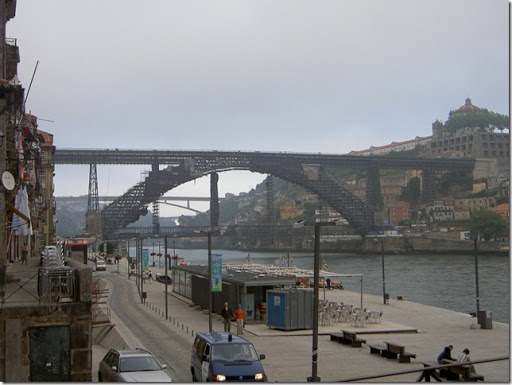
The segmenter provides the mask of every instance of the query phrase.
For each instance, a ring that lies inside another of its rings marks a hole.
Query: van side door
[[[202,368],[201,367],[202,376],[202,380],[200,381],[206,382],[208,379],[209,371],[211,356],[211,346],[207,342],[205,347],[204,352],[201,356],[201,362]],[[203,356],[207,360],[202,360]]]

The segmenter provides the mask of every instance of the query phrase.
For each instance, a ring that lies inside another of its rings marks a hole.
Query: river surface
[[[476,302],[475,257],[471,255],[437,255],[385,255],[384,260],[385,283],[386,291],[392,299],[400,296],[409,301],[467,313],[476,312]],[[492,311],[492,320],[510,324],[510,256],[495,256],[483,255],[478,257],[478,275],[480,302],[480,310]],[[367,255],[344,253],[321,253],[321,266],[327,265],[330,272],[344,274],[363,274],[363,293],[379,295],[383,294],[382,255]],[[183,250],[177,249],[176,254],[193,264],[207,264],[208,256],[207,250],[191,249]],[[270,252],[250,252],[252,263],[273,264],[282,257],[285,253]],[[248,254],[242,251],[222,250],[211,250],[215,254],[222,254],[223,262],[228,263],[244,262]],[[313,270],[313,253],[292,253],[292,259],[296,267]],[[360,279],[355,277],[341,279],[346,290],[360,291]],[[160,261],[162,268],[164,262],[155,257],[156,266]],[[135,249],[130,249],[130,255],[135,256]],[[168,253],[173,254],[172,248]],[[152,252],[151,246],[148,251]]]

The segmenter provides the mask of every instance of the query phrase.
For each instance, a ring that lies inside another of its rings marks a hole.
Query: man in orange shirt
[[[237,310],[233,314],[236,319],[237,329],[237,335],[243,334],[244,316],[244,312],[241,305],[238,305],[238,306]]]

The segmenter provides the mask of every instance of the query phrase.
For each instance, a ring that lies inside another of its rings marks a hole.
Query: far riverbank
[[[445,238],[436,235],[430,236],[400,236],[368,237],[361,239],[349,239],[345,240],[339,239],[327,241],[322,238],[321,250],[327,252],[343,252],[363,254],[379,254],[383,251],[387,254],[403,254],[407,255],[422,254],[447,254],[474,255],[475,252],[473,240],[461,240]],[[237,250],[245,252],[257,251],[264,252],[308,252],[313,250],[313,242],[307,243],[307,247],[299,248],[282,247],[281,245],[277,245],[273,248],[265,247],[244,246],[243,244],[225,244],[220,240],[212,239],[212,243],[213,247],[236,251]],[[478,241],[477,246],[477,251],[479,255],[509,255],[509,242],[487,241]],[[207,247],[206,242],[199,242],[195,241],[190,247],[195,248]],[[182,247],[187,248],[185,241]]]

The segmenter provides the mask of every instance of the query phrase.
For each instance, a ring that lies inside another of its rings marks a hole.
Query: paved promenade
[[[456,358],[464,348],[470,348],[472,360],[509,356],[510,350],[509,325],[493,321],[493,329],[475,328],[476,319],[466,314],[410,302],[391,298],[388,305],[382,304],[382,297],[364,294],[362,306],[369,310],[383,312],[383,322],[360,328],[350,327],[349,323],[337,323],[331,326],[319,326],[318,374],[322,382],[331,382],[360,377],[422,368],[421,361],[434,361],[445,345],[452,344],[454,348],[452,354]],[[312,369],[312,343],[311,330],[285,331],[269,329],[264,323],[254,324],[248,323],[243,335],[253,342],[259,353],[265,353],[266,357],[263,363],[270,382],[305,382]],[[168,304],[169,314],[168,327],[181,333],[192,342],[196,332],[208,330],[208,315],[202,310],[197,310],[184,298],[168,293]],[[369,352],[368,344],[381,343],[385,341],[397,343],[405,346],[407,351],[415,353],[417,358],[408,363],[400,363],[395,359],[387,359]],[[144,286],[148,294],[147,303],[139,305],[158,318],[165,317],[165,285],[155,281]],[[510,360],[476,364],[476,371],[485,377],[486,382],[510,382]],[[358,348],[329,341],[329,333],[342,330],[356,330],[367,343]],[[360,293],[343,290],[325,291],[325,298],[330,301],[341,302],[359,307],[361,300]],[[116,315],[111,313],[112,321],[127,345],[131,347],[144,347]],[[420,374],[411,373],[403,375],[366,380],[370,382],[414,382]],[[93,348],[93,379],[96,375],[98,363],[105,353],[107,347],[96,343]],[[108,287],[108,276],[116,273],[118,266],[107,266],[107,271],[95,273],[97,277],[104,277]],[[224,330],[220,318],[213,314],[213,329],[217,331]],[[119,275],[128,280],[126,262],[119,265]],[[153,274],[163,273],[163,269],[152,268]],[[324,298],[324,292],[320,290],[320,299]],[[132,276],[131,280],[135,288],[135,280]],[[231,332],[237,332],[234,324]]]

